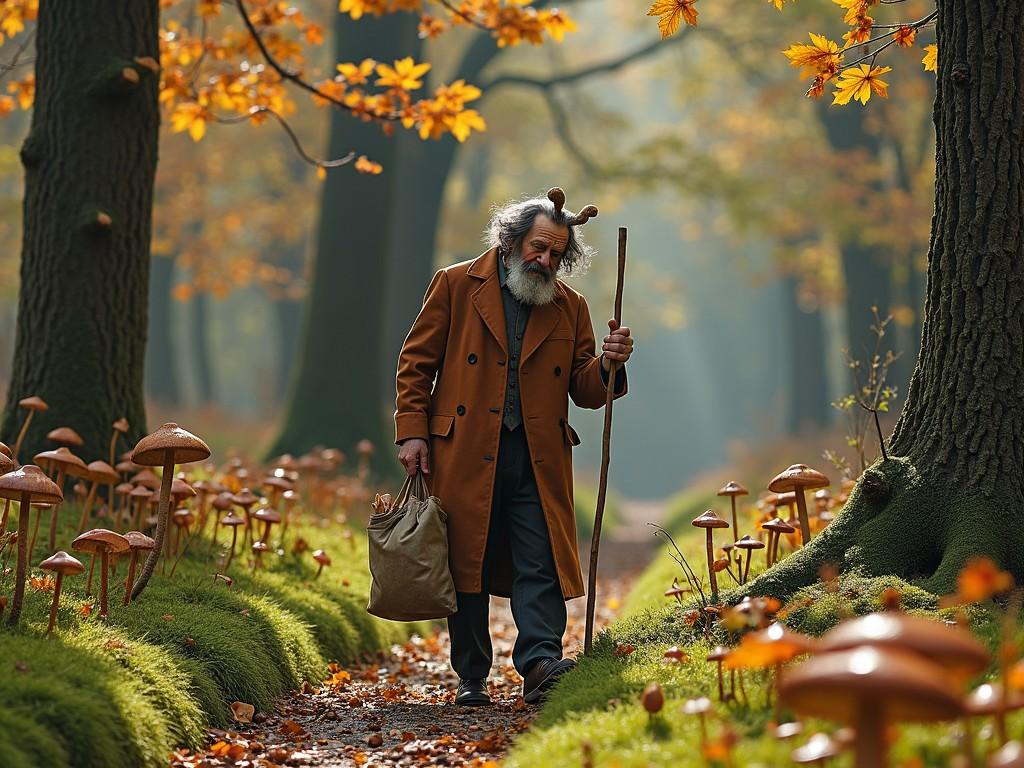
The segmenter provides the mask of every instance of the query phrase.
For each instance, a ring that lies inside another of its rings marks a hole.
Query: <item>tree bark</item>
[[[785,595],[816,579],[821,562],[830,561],[871,574],[898,574],[940,594],[951,590],[967,558],[986,554],[1020,578],[1024,575],[1024,232],[1020,216],[1024,206],[1024,56],[1019,31],[1024,28],[1024,5],[996,0],[939,0],[937,31],[940,56],[934,115],[936,131],[936,182],[921,350],[905,404],[891,440],[890,460],[877,462],[863,475],[841,514],[814,542],[744,588],[747,593]]]
[[[337,109],[332,112],[328,156],[336,158],[354,150],[384,164],[384,174],[364,177],[347,168],[329,173],[324,183],[316,253],[303,321],[303,329],[284,424],[270,453],[303,453],[317,443],[349,450],[363,437],[379,445],[391,443],[390,430],[385,430],[386,412],[381,356],[386,316],[395,308],[395,297],[385,294],[390,237],[406,223],[392,221],[389,214],[394,197],[397,165],[397,143],[376,124],[362,122]],[[340,13],[335,24],[335,48],[339,60],[358,61],[366,57],[389,61],[411,55],[418,59],[417,19],[407,13],[353,21]]]
[[[137,56],[158,60],[158,0],[137,0],[129,4],[107,0],[85,3],[41,0],[36,31],[36,97],[29,134],[20,150],[25,172],[21,282],[12,373],[0,439],[13,440],[23,416],[16,406],[19,399],[34,394],[45,398],[51,409],[37,415],[21,453],[24,458],[44,447],[46,431],[61,424],[74,427],[84,438],[83,459],[106,458],[111,422],[125,415],[131,426],[130,443],[144,434],[143,369],[153,192],[157,155],[159,121],[157,75],[134,60]],[[127,67],[137,75],[137,83],[122,76]]]

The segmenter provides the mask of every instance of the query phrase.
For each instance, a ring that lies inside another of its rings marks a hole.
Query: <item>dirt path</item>
[[[451,705],[458,679],[449,666],[447,631],[413,639],[357,666],[333,667],[322,687],[296,692],[278,702],[277,713],[256,716],[254,724],[239,724],[239,731],[210,731],[210,746],[204,754],[179,753],[171,762],[179,768],[204,768],[223,765],[241,766],[307,765],[320,767],[441,765],[448,766],[488,766],[502,759],[515,735],[527,728],[538,709],[522,702],[521,679],[511,665],[511,652],[516,632],[507,600],[491,599],[491,628],[495,657],[490,680],[493,707],[464,708]],[[634,577],[647,565],[653,544],[641,543],[635,535],[640,529],[633,520],[624,524],[621,534],[602,543],[602,578],[598,586],[596,632],[614,619]],[[571,658],[582,652],[586,603],[584,598],[571,601],[563,654]]]

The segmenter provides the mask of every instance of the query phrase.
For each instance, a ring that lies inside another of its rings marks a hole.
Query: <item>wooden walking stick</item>
[[[600,538],[607,491],[613,401],[616,377],[619,365],[616,361],[610,361],[604,416],[604,423],[602,445],[602,459],[597,502],[591,547],[587,599],[584,652],[589,654],[592,648],[596,600],[596,585]],[[625,227],[619,227],[618,235],[617,281],[613,316],[617,324],[621,327],[621,318],[627,232]]]

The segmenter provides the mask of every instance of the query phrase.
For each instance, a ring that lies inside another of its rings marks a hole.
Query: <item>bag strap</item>
[[[413,476],[407,475],[398,495],[393,501],[391,506],[388,511],[402,507],[408,500],[410,494],[424,502],[429,496],[429,490],[425,476],[419,469]]]
[[[412,476],[407,475],[405,480],[396,498],[392,502],[391,506],[387,511],[399,508],[406,503],[410,490],[411,485],[413,480]]]

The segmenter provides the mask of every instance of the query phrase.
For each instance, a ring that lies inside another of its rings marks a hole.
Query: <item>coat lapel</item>
[[[468,274],[481,281],[481,285],[472,293],[471,299],[476,310],[505,354],[508,355],[507,338],[504,313],[497,270],[497,251],[494,247],[477,258],[470,267]],[[529,323],[526,336],[529,337]]]
[[[545,339],[554,331],[563,313],[559,306],[560,296],[556,296],[550,303],[531,308],[523,342],[522,365],[531,356]]]

